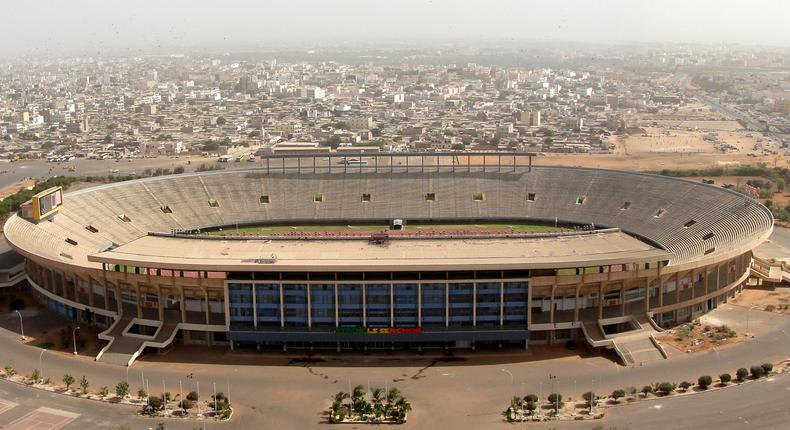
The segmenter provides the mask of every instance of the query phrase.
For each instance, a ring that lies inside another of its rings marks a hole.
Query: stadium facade
[[[774,222],[770,212],[756,201],[726,189],[673,178],[621,171],[533,166],[531,154],[472,154],[461,156],[446,154],[359,155],[354,166],[317,156],[281,156],[264,159],[264,167],[149,178],[99,186],[65,194],[58,209],[36,220],[22,212],[7,220],[4,233],[11,246],[26,257],[29,284],[52,309],[79,320],[107,328],[99,337],[110,341],[99,358],[128,365],[146,346],[162,348],[174,343],[228,344],[232,347],[321,348],[432,348],[496,346],[554,343],[586,336],[592,345],[607,336],[605,328],[637,322],[666,326],[690,320],[728,300],[741,289],[749,275],[752,249],[769,237]],[[321,231],[320,227],[252,236],[234,233],[241,225],[278,225],[282,226],[390,224],[403,219],[405,231]],[[530,223],[567,227],[566,231],[533,233],[487,230],[476,225]],[[469,224],[469,229],[409,233],[409,223]],[[204,234],[222,228],[226,235]]]

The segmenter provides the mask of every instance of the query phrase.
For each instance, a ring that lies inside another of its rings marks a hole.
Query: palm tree
[[[405,421],[406,416],[412,409],[411,405],[405,398],[401,396],[396,402],[397,414],[397,419],[402,422]]]
[[[384,397],[384,393],[383,389],[379,388],[374,388],[371,393],[371,398],[372,402],[373,412],[377,418],[381,418],[385,414],[385,410],[383,402]]]
[[[402,396],[400,392],[397,388],[394,387],[389,389],[387,393],[387,403],[394,403]]]

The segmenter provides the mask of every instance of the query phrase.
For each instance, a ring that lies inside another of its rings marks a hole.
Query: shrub
[[[143,398],[147,397],[147,393],[143,388],[139,388],[141,389],[138,389],[137,394],[138,398],[142,399]]]
[[[528,402],[537,403],[539,399],[537,395],[533,394],[529,394],[522,399],[526,402]]]
[[[726,384],[730,382],[731,382],[732,378],[730,374],[726,373],[719,375],[720,382],[723,384]]]
[[[692,383],[687,381],[684,381],[679,384],[679,387],[685,391],[692,387],[693,385]]]
[[[626,393],[627,393],[632,396],[636,394],[637,392],[637,388],[632,386],[630,386],[625,389]]]
[[[712,383],[712,377],[708,375],[703,375],[705,376],[700,376],[698,379],[698,384],[697,384],[700,388],[701,389],[707,389]]]
[[[195,402],[193,401],[188,399],[184,399],[179,403],[179,407],[185,411],[186,411],[195,407]]]
[[[764,363],[760,366],[764,369],[766,375],[770,373],[773,369],[773,365],[770,363]]]
[[[189,400],[194,401],[192,402],[199,400],[199,396],[197,392],[196,391],[192,391],[188,393],[189,394],[185,397]]]
[[[556,410],[563,407],[564,403],[563,402],[563,396],[557,393],[553,393],[549,395],[547,399],[551,406]]]
[[[620,397],[621,398],[625,397],[626,393],[623,389],[617,389],[612,392],[611,396],[614,400],[616,403]]]
[[[154,396],[150,396],[148,399],[148,405],[153,411],[157,411],[163,408],[164,403],[161,397]]]
[[[745,368],[739,368],[736,372],[736,378],[739,382],[743,382],[748,375],[749,375],[749,371]]]
[[[35,383],[39,382],[40,378],[41,380],[41,375],[39,370],[38,369],[34,369],[31,375],[30,379]]]
[[[99,391],[99,395],[103,398],[104,398],[109,394],[109,390],[107,386],[102,386]]]
[[[765,375],[765,369],[761,366],[753,366],[750,368],[750,372],[753,379],[758,379],[761,377]]]
[[[588,392],[590,391],[583,393],[582,398],[588,403],[586,403],[588,407],[592,406],[594,404],[598,397],[596,396],[594,392]]]
[[[657,390],[660,393],[664,395],[668,395],[674,391],[676,386],[672,383],[668,382],[663,382],[658,385]]]
[[[654,391],[652,386],[646,385],[641,389],[641,393],[646,397]]]
[[[73,376],[69,374],[64,374],[62,381],[65,386],[67,391],[69,390],[71,385],[75,382],[75,380]]]
[[[129,385],[127,382],[123,381],[117,384],[115,388],[116,395],[121,398],[123,398],[127,396],[129,392]]]

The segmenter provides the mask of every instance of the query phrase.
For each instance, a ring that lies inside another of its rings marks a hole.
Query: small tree
[[[698,378],[698,385],[700,389],[704,390],[708,388],[712,383],[712,377],[708,375],[703,375]]]
[[[10,364],[6,364],[4,367],[4,371],[7,378],[8,377],[12,376],[16,373],[12,366]]]
[[[534,394],[527,394],[529,395],[525,396],[523,400],[526,402],[530,402],[537,403],[539,400],[538,396]]]
[[[123,381],[121,382],[120,382],[116,385],[115,390],[116,395],[120,398],[125,398],[129,393],[129,385],[127,382]]]
[[[719,376],[720,382],[725,385],[731,382],[732,378],[732,376],[728,373],[724,373]]]
[[[675,384],[668,382],[663,382],[658,385],[657,390],[657,391],[663,395],[668,395],[672,393],[675,389],[676,388]]]
[[[109,393],[109,390],[107,386],[102,386],[99,391],[99,394],[102,398],[106,398]]]
[[[547,399],[548,401],[554,409],[555,413],[558,413],[560,409],[564,406],[563,401],[563,397],[561,394],[557,393],[553,393],[549,395]]]
[[[186,397],[187,399],[192,401],[195,402],[199,400],[199,396],[197,392],[196,391],[192,391],[188,393]]]
[[[694,385],[692,383],[687,381],[684,381],[680,383],[679,386],[682,390],[686,391]]]
[[[750,368],[750,372],[753,379],[758,379],[765,375],[765,369],[761,366],[753,366]]]
[[[37,383],[40,381],[41,377],[40,371],[38,369],[34,369],[30,377],[33,382],[33,383]]]
[[[69,390],[71,385],[75,382],[75,380],[73,376],[69,374],[65,374],[62,379],[62,381],[65,386],[67,391]]]
[[[86,377],[86,376],[83,375],[83,376],[79,382],[80,388],[81,386],[82,392],[83,394],[87,394],[89,383]]]
[[[615,389],[611,394],[611,396],[616,403],[619,399],[625,397],[626,393],[625,390],[621,389]]]
[[[191,400],[187,399],[183,399],[179,404],[179,407],[185,412],[183,413],[187,413],[188,410],[194,408],[195,404],[195,402]]]
[[[641,389],[641,393],[646,397],[650,394],[654,392],[653,386],[647,385]]]
[[[749,371],[745,368],[739,368],[736,372],[736,378],[738,382],[743,382],[749,374]]]
[[[627,394],[631,396],[635,396],[637,392],[637,388],[633,386],[630,386],[625,389],[625,390]]]
[[[142,388],[140,388],[139,390],[138,388],[137,394],[138,398],[142,399],[146,397],[147,397],[147,395],[146,391]]]
[[[760,366],[763,368],[765,375],[766,375],[770,374],[773,368],[773,365],[770,363],[764,363]]]

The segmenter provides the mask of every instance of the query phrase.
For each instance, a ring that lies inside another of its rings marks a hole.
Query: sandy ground
[[[731,302],[734,304],[739,305],[744,307],[761,309],[762,310],[784,314],[790,314],[790,288],[782,287],[773,288],[767,287],[755,288],[746,289]]]
[[[748,336],[736,333],[726,326],[717,326],[696,322],[692,324],[684,324],[667,331],[666,334],[656,339],[664,345],[670,346],[684,353],[695,353],[738,343],[747,340]]]
[[[11,195],[16,193],[21,190],[27,188],[34,186],[36,182],[31,179],[23,179],[25,180],[18,181],[2,188],[0,188],[0,199],[3,199]]]

